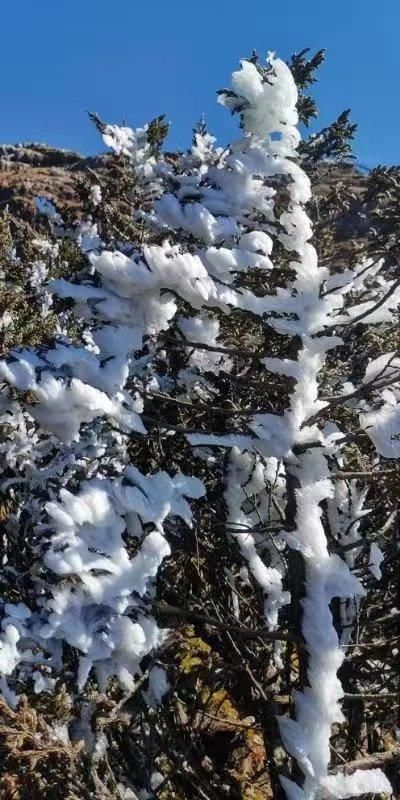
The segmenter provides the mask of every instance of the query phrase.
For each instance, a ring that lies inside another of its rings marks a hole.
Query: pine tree
[[[271,55],[263,66],[254,53],[232,76],[232,88],[219,93],[219,101],[240,119],[241,137],[222,149],[201,122],[188,151],[174,156],[161,151],[166,128],[162,117],[139,130],[97,122],[104,139],[131,179],[125,183],[134,212],[130,241],[118,229],[109,186],[85,187],[88,217],[72,225],[48,208],[54,242],[46,248],[55,257],[54,243],[73,242],[83,256],[82,266],[72,276],[51,281],[45,289],[63,309],[55,340],[41,347],[14,348],[0,363],[4,459],[2,490],[11,492],[16,504],[5,525],[4,607],[1,622],[1,692],[10,705],[18,704],[17,687],[33,679],[37,691],[54,691],[57,678],[73,673],[71,692],[83,693],[94,679],[102,693],[117,679],[124,692],[134,692],[137,678],[148,665],[149,685],[144,696],[152,709],[160,703],[169,686],[164,670],[154,660],[166,638],[157,612],[237,633],[236,649],[249,671],[243,644],[247,638],[266,642],[274,692],[292,688],[294,652],[298,662],[293,715],[277,715],[280,736],[294,768],[285,760],[280,778],[288,799],[356,796],[390,791],[390,784],[380,768],[356,769],[350,774],[330,771],[332,727],[345,722],[342,707],[343,687],[339,677],[371,573],[379,581],[384,554],[375,540],[374,513],[366,509],[370,471],[351,469],[351,446],[360,441],[378,478],[399,454],[400,406],[400,356],[390,344],[395,329],[400,287],[393,269],[394,237],[382,226],[372,242],[389,253],[389,269],[372,247],[359,259],[339,270],[331,254],[319,261],[310,215],[313,209],[310,170],[325,157],[345,156],[354,131],[345,112],[334,125],[302,145],[297,124],[316,114],[304,93],[323,54],[306,63],[304,50],[288,65]],[[197,590],[207,612],[191,607],[186,575],[192,554],[177,553],[192,526],[205,543],[211,584]],[[375,328],[382,341],[356,364],[351,342]],[[168,604],[168,579],[177,564],[181,564],[181,605]],[[372,203],[390,177],[375,173],[365,203]],[[222,596],[233,606],[228,621],[208,613]],[[12,603],[14,578],[24,581],[23,601]],[[276,720],[268,716],[263,729],[276,742]],[[43,297],[45,274],[35,280],[39,299]],[[269,685],[259,663],[264,685],[253,679],[264,697]],[[393,522],[392,508],[382,524],[384,534]],[[393,189],[387,211],[394,214],[397,196]],[[356,573],[365,553],[369,570]],[[17,543],[23,538],[23,570]],[[156,574],[164,593],[156,595]],[[243,592],[251,596],[242,607]]]

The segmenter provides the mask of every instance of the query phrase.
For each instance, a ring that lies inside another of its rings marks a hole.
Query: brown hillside
[[[8,205],[12,213],[30,219],[34,210],[34,201],[36,196],[43,196],[51,200],[61,207],[78,207],[75,189],[76,180],[89,170],[102,172],[107,162],[108,155],[86,157],[72,151],[53,148],[45,144],[28,143],[12,145],[0,145],[0,211]],[[327,196],[339,181],[358,198],[363,194],[367,177],[351,164],[345,164],[333,168],[329,166],[320,169],[314,189],[319,196]]]
[[[40,195],[51,200],[59,207],[78,207],[75,188],[76,182],[89,169],[101,172],[108,156],[85,157],[72,151],[62,150],[39,144],[18,144],[16,145],[0,145],[0,212],[7,207],[15,215],[31,221],[35,211],[35,198]]]

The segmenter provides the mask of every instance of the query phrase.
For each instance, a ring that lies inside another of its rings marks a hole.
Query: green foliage
[[[315,100],[303,91],[315,83],[317,79],[314,74],[324,61],[326,51],[322,49],[316,52],[312,58],[308,59],[305,56],[311,51],[308,47],[297,53],[296,53],[289,59],[288,64],[299,91],[298,110],[300,122],[308,126],[313,118],[318,117],[318,108]]]
[[[193,138],[192,142],[194,143],[195,142],[194,138],[196,134],[199,134],[203,136],[207,133],[207,124],[205,120],[203,114],[201,117],[196,124],[196,125],[193,130]]]
[[[314,167],[319,163],[325,159],[338,162],[354,157],[352,153],[352,143],[357,128],[357,124],[352,124],[349,119],[350,115],[350,109],[345,109],[333,123],[305,140],[300,144],[299,151],[303,167]]]
[[[165,114],[162,114],[152,120],[149,124],[147,134],[147,138],[152,150],[153,155],[157,155],[160,150],[169,131],[169,125],[165,119]]]
[[[89,119],[91,120],[100,134],[103,134],[105,130],[106,126],[106,125],[95,112],[88,112]]]
[[[317,80],[314,74],[324,61],[325,59],[326,49],[321,49],[316,52],[312,58],[308,59],[304,56],[310,52],[310,48],[306,48],[298,53],[296,53],[289,59],[288,64],[296,84],[299,90],[303,90],[314,84]]]
[[[400,254],[400,166],[387,167],[379,165],[371,171],[368,179],[366,193],[364,199],[365,208],[369,214],[371,224],[369,236],[372,248],[378,250],[387,260],[390,265],[398,266]]]

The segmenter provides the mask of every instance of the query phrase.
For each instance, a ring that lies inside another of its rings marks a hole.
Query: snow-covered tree
[[[194,518],[186,498],[194,499],[201,524],[216,526],[229,554],[224,568],[232,599],[232,620],[250,637],[253,630],[243,623],[239,598],[251,586],[262,599],[261,634],[271,646],[275,690],[280,690],[290,641],[298,648],[299,674],[292,715],[277,716],[281,740],[298,769],[291,778],[282,774],[281,781],[289,800],[355,796],[390,791],[390,784],[380,769],[356,770],[351,774],[329,773],[332,727],[343,722],[343,688],[339,676],[368,580],[356,573],[357,559],[367,545],[370,571],[379,580],[383,555],[367,525],[368,482],[348,466],[350,443],[360,440],[374,445],[373,468],[379,473],[385,460],[400,457],[400,354],[393,348],[367,360],[364,375],[352,370],[341,355],[354,332],[371,325],[391,335],[400,298],[400,283],[383,259],[363,258],[341,270],[319,261],[308,209],[313,196],[306,169],[312,152],[301,147],[297,87],[288,65],[271,54],[263,67],[254,56],[233,73],[231,89],[220,92],[219,101],[240,118],[241,138],[221,149],[202,124],[196,129],[191,150],[173,157],[162,153],[151,125],[140,129],[101,124],[104,141],[130,167],[135,205],[135,240],[124,240],[120,231],[109,234],[102,187],[94,184],[89,196],[90,216],[70,227],[49,208],[40,208],[52,218],[53,239],[73,241],[86,258],[81,272],[46,283],[46,271],[36,264],[31,279],[44,314],[53,297],[66,303],[55,340],[48,346],[15,348],[0,362],[2,418],[7,433],[2,444],[2,492],[10,491],[16,502],[5,526],[6,554],[22,536],[25,560],[23,573],[5,556],[0,658],[2,694],[11,705],[18,702],[18,687],[32,678],[37,691],[53,691],[57,677],[70,668],[69,649],[77,656],[76,692],[82,692],[93,669],[101,691],[115,675],[124,691],[132,691],[145,661],[167,638],[154,617],[156,576],[165,558],[174,561],[174,544]],[[153,665],[147,697],[150,706],[159,701],[169,684]],[[23,581],[23,601],[11,602],[14,582]],[[151,456],[155,434],[161,442],[158,459]],[[148,455],[134,458],[148,440]],[[187,416],[171,420],[171,408]]]

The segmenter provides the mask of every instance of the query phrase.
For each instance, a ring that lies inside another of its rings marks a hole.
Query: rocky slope
[[[24,218],[30,218],[34,210],[34,198],[42,195],[61,207],[78,207],[75,191],[75,182],[90,170],[101,172],[106,167],[108,156],[105,154],[91,157],[84,156],[72,151],[54,148],[44,144],[27,143],[12,145],[0,145],[0,212],[8,205],[11,212]],[[318,174],[315,188],[318,195],[322,197],[327,196],[335,185],[339,182],[357,198],[361,196],[365,187],[366,176],[351,164],[335,167],[326,167]]]
[[[30,221],[35,211],[35,197],[40,196],[48,198],[60,207],[78,206],[75,189],[76,180],[89,170],[102,171],[108,156],[85,157],[72,151],[57,149],[42,144],[28,143],[12,145],[0,145],[0,213],[8,206],[12,213]]]

